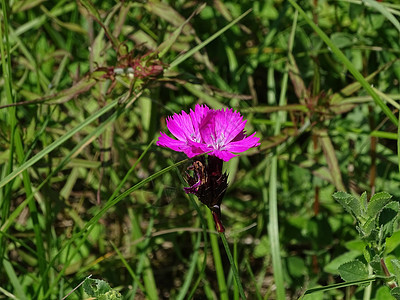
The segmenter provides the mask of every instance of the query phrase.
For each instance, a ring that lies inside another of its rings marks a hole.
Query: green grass
[[[342,282],[335,267],[340,259],[363,259],[353,221],[331,197],[333,191],[342,190],[356,194],[386,191],[398,198],[400,158],[399,145],[400,5],[393,1],[212,1],[205,4],[183,1],[113,1],[7,1],[1,0],[0,157],[0,299],[61,299],[71,292],[67,299],[85,299],[89,297],[80,284],[88,277],[105,280],[126,299],[297,299],[308,290],[317,293],[304,296],[322,299],[378,299],[382,292],[375,281],[365,294],[363,285],[350,288]],[[245,116],[247,133],[257,132],[261,145],[226,163],[224,167],[229,174],[229,186],[222,205],[222,220],[226,229],[225,235],[218,235],[206,207],[195,198],[184,193],[182,176],[191,162],[185,156],[154,145],[160,131],[167,132],[165,117],[193,108],[199,102],[214,108],[233,107]],[[112,71],[138,62],[163,68],[163,73],[133,78],[128,74],[114,75]],[[400,256],[400,248],[396,246],[387,255]]]

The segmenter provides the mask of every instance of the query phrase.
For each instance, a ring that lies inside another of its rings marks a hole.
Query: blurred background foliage
[[[399,172],[397,149],[397,127],[365,91],[344,63],[296,11],[289,1],[206,1],[204,6],[199,1],[6,1],[2,0],[2,69],[0,109],[1,229],[0,298],[12,294],[22,299],[63,298],[89,275],[103,279],[129,299],[182,298],[189,268],[194,261],[194,279],[188,283],[197,299],[214,299],[221,295],[210,248],[196,242],[202,230],[199,217],[182,189],[180,177],[190,163],[185,163],[151,180],[114,205],[106,206],[114,197],[157,172],[184,159],[183,155],[149,144],[166,128],[165,117],[204,103],[213,108],[231,107],[241,112],[247,120],[246,130],[261,138],[261,146],[225,164],[229,174],[229,187],[222,206],[223,219],[248,299],[272,299],[276,298],[268,231],[268,193],[270,176],[277,176],[280,244],[286,296],[295,300],[310,287],[340,282],[336,267],[347,260],[363,257],[352,218],[330,197],[337,189],[359,194],[385,190],[398,198]],[[399,23],[400,6],[389,1],[315,1],[299,1],[299,5],[368,81],[387,107],[397,116],[400,96]],[[360,298],[361,288],[354,287],[315,295],[313,299]],[[227,259],[221,255],[231,297],[237,297]],[[250,9],[250,13],[206,45],[205,40]],[[278,173],[270,173],[270,158],[278,154]],[[67,299],[81,299],[85,293],[79,287]],[[176,60],[197,47],[201,48],[180,63]],[[139,64],[142,76],[132,76],[132,66]],[[371,294],[377,299],[386,292],[384,288]],[[205,271],[201,269],[204,253],[208,255]],[[398,257],[400,248],[394,245],[390,252]],[[18,174],[11,172],[31,160]],[[76,130],[84,121],[94,116],[93,120]],[[108,111],[95,115],[112,104]],[[276,122],[281,124],[276,134]],[[144,157],[138,158],[150,146]]]

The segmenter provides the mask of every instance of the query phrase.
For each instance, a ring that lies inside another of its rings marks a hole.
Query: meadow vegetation
[[[400,299],[396,289],[400,275],[400,233],[398,226],[400,166],[399,142],[400,6],[396,1],[355,0],[323,1],[268,0],[264,1],[103,1],[99,0],[59,1],[1,0],[0,157],[0,299],[78,299],[119,299],[240,299],[296,299],[303,297],[309,299]],[[225,236],[217,233],[209,210],[194,197],[185,193],[184,174],[191,162],[185,155],[156,145],[160,132],[166,132],[166,117],[194,108],[197,103],[216,109],[233,108],[247,119],[246,130],[249,135],[255,132],[261,144],[224,163],[224,171],[229,172],[228,187],[221,206]],[[238,273],[238,284],[228,254],[232,254]]]

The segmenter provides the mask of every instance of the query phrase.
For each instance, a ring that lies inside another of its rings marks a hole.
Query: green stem
[[[218,239],[216,235],[211,233],[210,236],[210,241],[215,267],[220,295],[219,299],[224,299],[228,300],[229,299],[225,276],[224,272],[223,265],[219,248]],[[210,211],[207,208],[207,216],[208,228],[211,232],[216,229],[215,228],[214,221]]]
[[[203,215],[192,194],[187,195],[192,205],[195,209],[200,219],[204,240],[204,257],[200,271],[197,279],[193,285],[192,289],[188,297],[188,299],[192,299],[195,292],[196,292],[197,288],[205,273],[207,262],[208,239],[207,228],[207,223],[203,216]],[[176,173],[183,185],[185,182],[181,174],[178,169],[176,169]]]
[[[271,246],[271,250],[272,262],[276,287],[276,294],[278,300],[285,300],[285,295],[282,265],[280,252],[279,233],[277,199],[277,157],[276,155],[272,158],[271,167],[271,173],[269,187],[269,223],[268,230]]]
[[[236,284],[239,290],[240,296],[241,294],[242,299],[246,299],[242,285],[240,281],[240,280],[237,268],[232,256],[226,237],[224,233],[219,233],[219,234],[222,241],[231,266]]]
[[[398,156],[398,163],[399,173],[400,171],[400,121],[399,123],[397,133],[397,144],[398,154],[397,152]],[[399,114],[399,121],[400,119],[400,112]]]
[[[364,290],[363,300],[367,300],[371,299],[372,283],[372,281]],[[373,274],[373,270],[371,266],[369,264],[368,267],[369,275],[372,275]]]

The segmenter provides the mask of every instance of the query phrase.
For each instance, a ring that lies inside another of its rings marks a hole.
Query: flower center
[[[224,144],[225,138],[223,133],[221,133],[219,137],[220,138],[216,138],[213,134],[211,134],[211,138],[213,142],[212,144],[208,144],[208,147],[211,147],[217,150],[224,150]]]
[[[201,141],[199,137],[198,136],[197,137],[195,133],[191,133],[190,136],[191,140],[194,142],[200,143]]]

